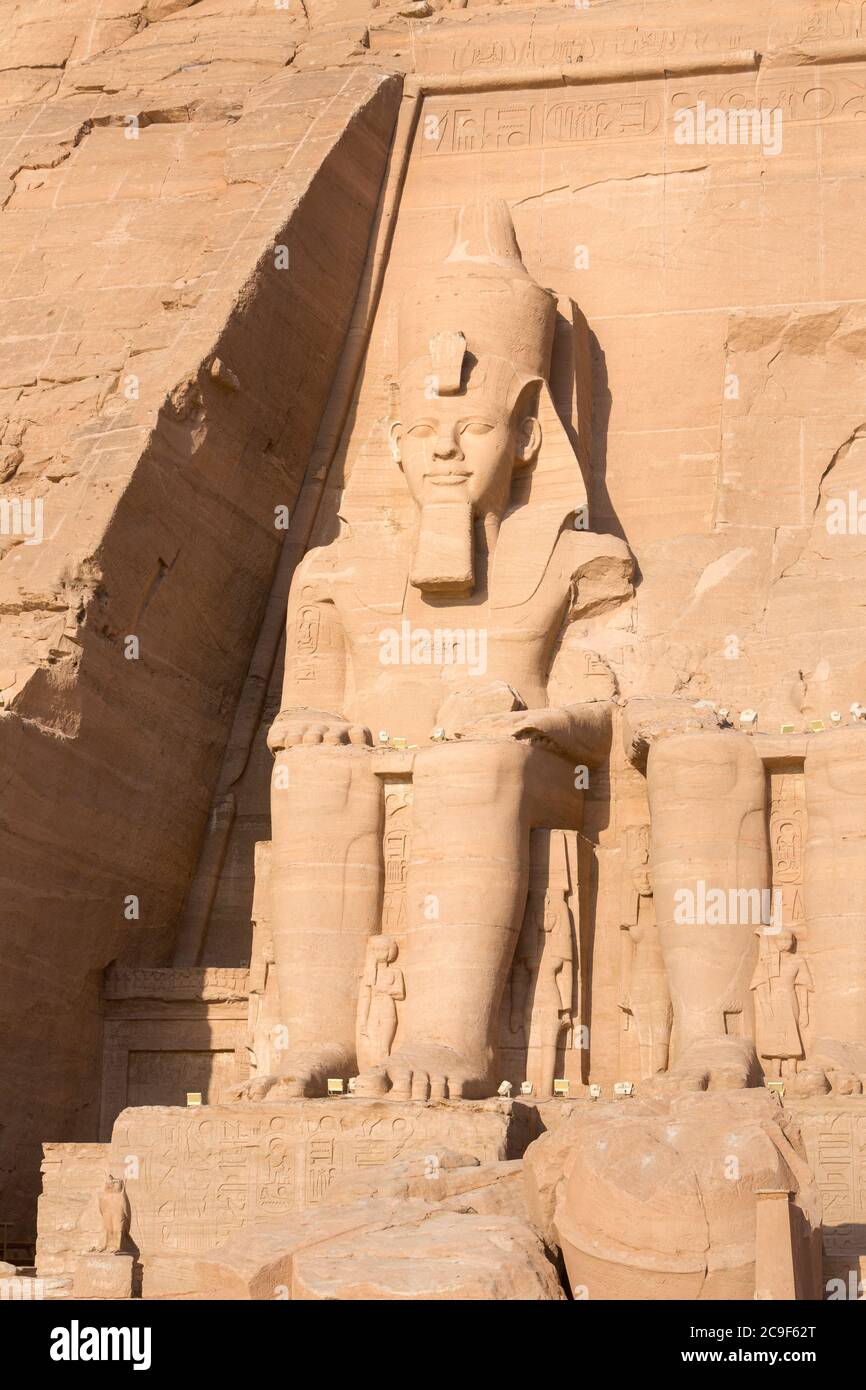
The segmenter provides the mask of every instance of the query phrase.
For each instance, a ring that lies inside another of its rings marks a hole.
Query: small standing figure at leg
[[[106,1253],[118,1253],[122,1251],[129,1228],[130,1218],[130,1204],[123,1180],[108,1174],[105,1186],[99,1197],[99,1207],[104,1229],[104,1243],[101,1250]]]
[[[398,953],[397,941],[388,935],[373,935],[368,942],[366,962],[359,1001],[358,1038],[357,1053],[360,1068],[379,1066],[388,1058],[397,1030],[397,1002],[405,999],[405,985],[402,971],[393,965]]]
[[[552,1095],[557,1056],[563,1033],[572,1023],[574,987],[574,956],[572,919],[568,902],[569,880],[565,846],[561,831],[533,831],[531,876],[524,921],[516,953],[512,989],[511,1032],[518,1033],[522,1022],[527,1045],[527,1080],[532,1082],[537,1096]]]
[[[620,924],[623,935],[622,997],[619,1006],[623,1014],[624,1032],[635,1034],[641,1079],[648,1079],[667,1069],[672,1025],[672,1010],[658,928],[655,922],[650,863],[650,828],[647,823],[627,827],[626,840],[626,876],[624,880]]]
[[[795,940],[790,930],[773,934],[758,930],[761,943],[759,960],[750,985],[756,997],[758,1046],[759,1055],[770,1063],[772,1077],[795,1074],[798,1060],[804,1057],[801,1029],[808,1025],[808,994],[815,988],[807,962],[794,954]]]

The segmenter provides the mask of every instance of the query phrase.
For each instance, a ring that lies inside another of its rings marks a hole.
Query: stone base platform
[[[136,1107],[120,1113],[109,1144],[46,1144],[37,1251],[38,1278],[70,1281],[70,1289],[92,1285],[91,1297],[124,1297],[130,1281],[117,1257],[97,1257],[104,1237],[98,1203],[109,1172],[125,1180],[132,1215],[127,1253],[134,1257],[134,1289],[146,1298],[200,1298],[202,1257],[228,1245],[250,1226],[296,1230],[327,1218],[333,1185],[360,1189],[379,1171],[436,1153],[463,1154],[466,1162],[494,1165],[522,1157],[530,1142],[594,1107],[587,1098],[424,1102],[347,1097],[251,1102],[190,1108]],[[866,1258],[866,1097],[786,1100],[783,1107],[802,1133],[809,1164],[822,1194],[825,1296],[857,1297]],[[634,1100],[612,1102],[627,1111]]]
[[[582,1099],[535,1100],[528,1098],[430,1102],[345,1097],[252,1102],[190,1108],[138,1107],[123,1110],[115,1123],[109,1144],[47,1144],[45,1150],[36,1265],[41,1276],[69,1274],[82,1258],[98,1250],[103,1237],[97,1202],[108,1172],[125,1179],[131,1210],[129,1250],[144,1269],[144,1296],[184,1297],[187,1265],[252,1223],[304,1212],[322,1203],[332,1181],[435,1150],[450,1149],[484,1163],[520,1158],[533,1139],[592,1102]]]

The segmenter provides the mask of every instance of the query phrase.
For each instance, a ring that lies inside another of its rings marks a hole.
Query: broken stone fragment
[[[236,374],[219,358],[215,356],[210,367],[210,377],[227,390],[236,391],[240,389],[240,382]]]

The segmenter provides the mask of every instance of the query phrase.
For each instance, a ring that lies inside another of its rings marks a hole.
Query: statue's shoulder
[[[314,548],[306,552],[295,569],[292,586],[314,587],[317,591],[332,588],[339,563],[338,541],[328,545]]]
[[[572,587],[571,619],[602,611],[627,601],[633,594],[634,559],[626,542],[617,536],[572,528],[564,528],[557,540],[553,558],[563,578]]]
[[[626,542],[621,538],[608,533],[600,533],[567,526],[560,532],[554,552],[555,560],[572,577],[580,577],[588,568],[597,569],[604,567],[612,571],[620,571],[630,582],[634,569],[634,559]]]

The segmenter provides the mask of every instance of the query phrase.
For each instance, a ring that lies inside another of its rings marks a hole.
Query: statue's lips
[[[459,484],[466,481],[471,475],[467,472],[450,472],[448,473],[429,473],[425,474],[425,479],[435,486]]]

